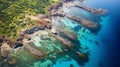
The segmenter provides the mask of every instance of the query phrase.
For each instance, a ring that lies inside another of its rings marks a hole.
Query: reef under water
[[[23,28],[19,36],[15,41],[11,39],[6,37],[5,35],[0,37],[0,67],[63,67],[61,66],[68,67],[78,67],[83,66],[88,62],[92,60],[90,60],[91,54],[90,56],[91,50],[91,49],[95,49],[95,47],[100,47],[100,42],[96,39],[100,37],[98,37],[96,36],[101,29],[102,22],[104,22],[102,17],[106,17],[107,20],[108,19],[107,16],[106,16],[107,10],[105,9],[98,9],[90,8],[84,5],[83,0],[63,0],[61,1],[55,5],[49,8],[48,13],[49,14],[39,14],[35,16],[30,14],[25,14],[25,18],[29,18],[29,20],[31,20],[36,21],[36,25],[35,25],[30,28],[25,29]],[[92,43],[94,47],[88,43]],[[92,48],[87,48],[90,47]]]

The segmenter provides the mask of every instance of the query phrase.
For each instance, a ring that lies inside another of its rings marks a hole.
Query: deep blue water
[[[104,56],[104,60],[105,64],[104,62],[105,67],[116,67],[120,67],[119,65],[120,65],[120,63],[119,63],[120,61],[120,57],[119,59],[120,55],[120,51],[119,46],[120,48],[119,40],[119,36],[118,35],[120,31],[119,28],[120,30],[120,23],[119,25],[120,20],[119,22],[120,18],[120,12],[119,14],[120,10],[120,6],[119,8],[120,1],[118,0],[96,0],[98,1],[92,0],[87,0],[89,1],[86,0],[86,5],[90,5],[88,6],[99,8],[97,7],[102,8],[108,9],[109,13],[110,20],[108,29],[106,30],[105,35],[104,35],[107,40],[107,42],[105,44],[103,51]]]
[[[73,67],[120,67],[120,47],[119,42],[120,38],[116,35],[119,35],[120,29],[119,31],[120,27],[119,20],[120,16],[119,11],[120,13],[119,5],[120,1],[118,0],[85,0],[84,4],[89,7],[94,8],[98,8],[107,9],[108,11],[108,13],[104,16],[97,16],[88,12],[84,10],[79,9],[74,7],[75,8],[70,9],[72,14],[76,15],[85,19],[91,20],[97,22],[101,24],[101,28],[97,35],[92,32],[92,33],[88,30],[84,30],[86,31],[84,32],[81,31],[85,28],[75,23],[71,23],[75,21],[73,21],[69,19],[64,18],[63,20],[66,25],[74,29],[78,34],[78,39],[80,42],[82,48],[88,47],[90,55],[89,56],[89,61],[84,64],[83,66],[78,64],[72,57],[69,61],[65,58],[64,57],[56,60],[56,63],[51,66],[52,67],[72,67],[71,64],[73,64]],[[39,63],[40,64],[42,63],[37,62],[35,63],[36,67],[39,67]],[[86,52],[86,50],[82,49],[78,49],[82,52]],[[90,32],[90,34],[84,33],[87,31],[88,32]],[[98,46],[95,42],[97,41],[99,44]],[[81,35],[84,35],[84,37],[81,37]],[[68,59],[70,57],[66,55]]]
[[[87,36],[87,38],[91,38],[92,40],[96,40],[95,39],[100,41],[100,47],[96,46],[93,46],[93,44],[87,42],[83,39],[80,39],[80,41],[84,44],[88,44],[87,47],[88,45],[91,51],[91,55],[88,63],[84,64],[86,65],[82,67],[120,67],[119,64],[120,66],[120,58],[118,57],[120,57],[119,53],[120,55],[120,51],[119,47],[120,49],[119,40],[120,40],[118,35],[120,31],[119,29],[120,29],[119,19],[120,13],[119,14],[120,10],[119,6],[120,2],[119,0],[85,0],[84,4],[85,2],[85,6],[86,5],[93,8],[100,8],[107,9],[108,11],[108,12],[107,16],[103,17],[100,18],[102,18],[102,22],[101,20],[100,22],[102,26],[102,29],[100,31],[97,36],[93,37],[95,36]],[[66,67],[70,65],[68,64],[74,64],[74,67],[80,67],[74,60],[73,61],[67,62],[61,61],[64,63],[58,64],[60,63],[56,63],[53,67],[60,67],[64,66]],[[77,31],[82,27],[76,26],[75,29]],[[78,15],[81,13],[77,12],[76,13],[76,15]],[[76,9],[76,12],[78,10],[80,9]]]
[[[90,51],[89,60],[90,61],[86,62],[84,66],[79,65],[74,59],[71,59],[69,62],[67,59],[63,58],[57,59],[57,62],[52,66],[50,67],[70,67],[70,66],[72,63],[74,67],[120,67],[120,46],[119,41],[120,43],[120,37],[118,36],[120,31],[120,23],[119,25],[120,19],[120,10],[119,3],[120,5],[120,0],[85,0],[84,4],[89,7],[94,8],[100,8],[107,9],[108,11],[107,15],[105,16],[98,17],[102,20],[98,21],[98,18],[95,18],[97,17],[91,14],[86,12],[87,11],[82,11],[78,8],[72,8],[74,9],[72,13],[79,16],[79,17],[82,16],[84,18],[86,18],[90,20],[97,21],[101,24],[101,30],[97,33],[99,34],[95,35],[92,33],[91,33],[88,35],[85,33],[81,31],[80,31],[83,27],[76,24],[71,23],[74,21],[68,20],[72,22],[68,22],[70,23],[66,25],[73,27],[72,28],[78,33],[78,37],[83,34],[86,37],[78,38],[80,42],[81,43],[83,48],[87,46],[88,47]],[[42,63],[36,62],[35,65],[35,67],[39,67],[39,63],[40,64]],[[96,46],[95,41],[99,42],[99,45],[97,45]],[[80,49],[80,51],[85,52],[85,50]],[[85,39],[88,39],[92,41],[93,42],[89,42],[88,40]],[[49,62],[49,60],[48,60],[45,62]],[[19,46],[21,45],[18,45],[15,47]]]

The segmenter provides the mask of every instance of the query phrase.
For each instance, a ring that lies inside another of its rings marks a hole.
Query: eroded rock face
[[[11,40],[11,39],[4,36],[2,36],[1,38],[0,36],[1,44],[3,43],[7,43],[12,49],[15,45],[16,41]]]
[[[7,57],[13,49],[6,43],[2,43],[1,49],[1,53],[2,57]]]
[[[37,23],[37,25],[43,28],[51,29],[52,25],[51,22],[50,22],[46,19],[41,19],[43,20],[39,20]]]

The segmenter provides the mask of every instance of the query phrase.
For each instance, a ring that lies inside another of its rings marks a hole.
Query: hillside
[[[26,27],[29,28],[35,26],[35,21],[30,20],[29,18],[25,18],[26,13],[28,15],[46,14],[48,13],[48,10],[50,6],[55,4],[59,2],[59,0],[9,0],[11,1],[7,0],[0,0],[0,36],[4,36],[3,35],[13,39],[16,39],[19,35],[19,34],[22,30],[22,29]]]

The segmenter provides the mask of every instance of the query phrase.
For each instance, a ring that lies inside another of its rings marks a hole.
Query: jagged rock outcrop
[[[31,46],[30,46],[29,42],[32,42],[27,39],[25,37],[23,40],[24,48],[26,48],[32,55],[39,56],[43,56],[42,52],[41,52],[38,50]]]
[[[56,8],[52,8],[49,12],[49,16],[54,17],[62,17],[60,18],[64,17],[68,17],[68,18],[73,20],[79,22],[79,24],[91,30],[96,30],[97,32],[100,28],[101,27],[99,23],[97,22],[96,22],[89,20],[81,18],[77,16],[73,15],[68,12],[64,11],[64,9],[69,9],[71,7],[77,7],[85,10],[95,14],[105,14],[107,10],[103,9],[95,9],[84,6],[81,4],[75,3],[74,1],[70,0],[66,1],[68,0],[65,0],[63,5],[62,3],[61,5],[57,7],[59,8],[56,12]],[[51,20],[53,19],[52,17]]]
[[[95,28],[99,27],[99,24],[95,22],[81,18],[78,17],[70,14],[68,14],[67,17],[75,21],[79,22],[79,23],[87,28]]]
[[[64,45],[68,47],[72,47],[72,43],[66,39],[65,39],[58,35],[52,34],[51,35],[53,36],[59,41],[64,44]]]
[[[42,52],[41,52],[38,50],[34,48],[29,45],[25,46],[25,48],[33,55],[38,56],[40,56],[38,57],[43,56]]]
[[[37,23],[37,25],[41,27],[42,28],[44,28],[51,29],[52,25],[51,22],[50,22],[46,19],[41,19],[43,20],[39,20]]]
[[[73,40],[77,40],[77,36],[74,35],[70,33],[63,31],[65,30],[59,29],[58,31],[62,33],[68,37]]]
[[[104,14],[108,11],[107,10],[103,9],[97,9],[89,8],[85,6],[81,5],[76,5],[74,6],[85,10],[95,14]]]
[[[11,48],[8,44],[4,42],[5,43],[2,43],[0,51],[1,51],[1,56],[3,57],[7,57],[11,52],[12,50],[13,52],[13,48]]]
[[[51,31],[53,34],[57,34],[57,32],[54,26],[51,30]]]

